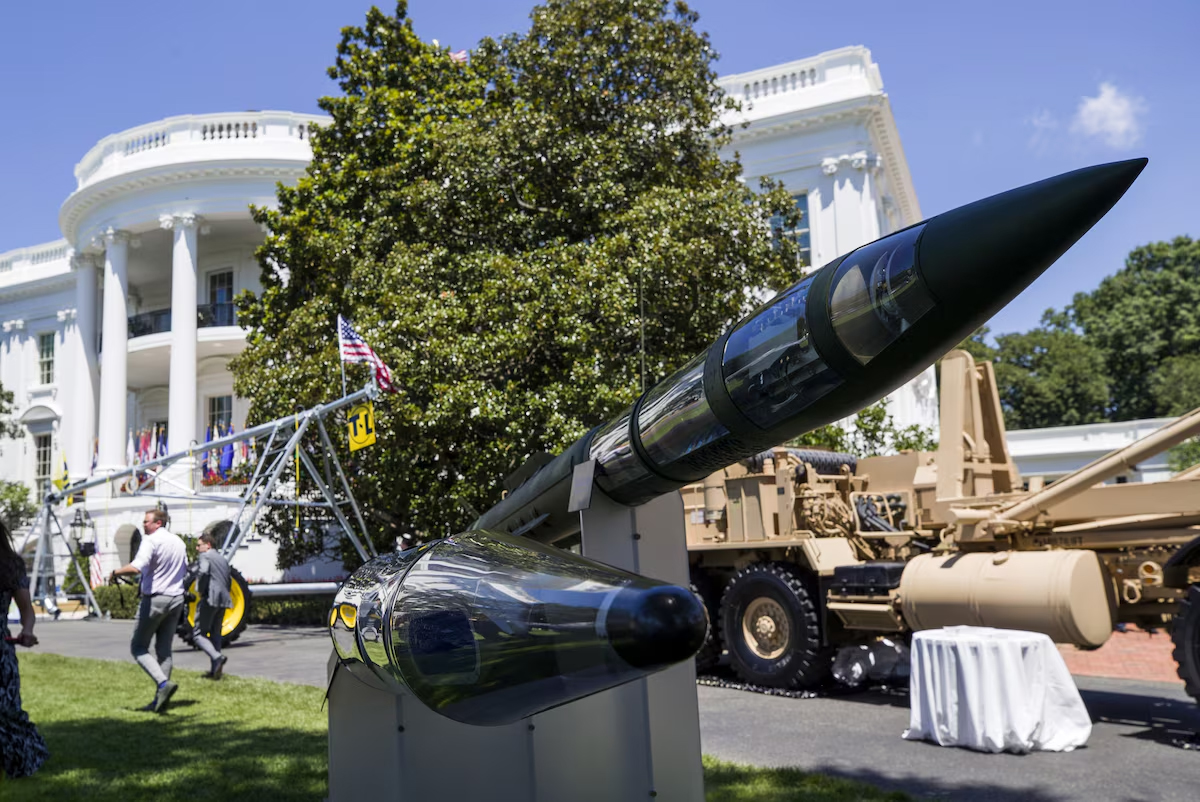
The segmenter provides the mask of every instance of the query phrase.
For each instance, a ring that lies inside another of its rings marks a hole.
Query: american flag
[[[89,566],[89,583],[92,590],[105,583],[101,567],[101,563],[99,551],[99,543],[94,541],[95,549],[90,557]]]
[[[370,363],[374,368],[376,380],[381,389],[388,392],[396,392],[392,382],[392,376],[388,367],[343,317],[338,315],[338,334],[341,358],[344,362],[355,363]]]
[[[461,63],[466,63],[468,60],[468,52],[466,49],[450,53],[450,57],[454,62]]]

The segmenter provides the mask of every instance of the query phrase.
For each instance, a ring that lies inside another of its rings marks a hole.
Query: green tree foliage
[[[978,329],[968,338],[955,347],[959,350],[965,350],[977,361],[989,361],[994,362],[998,350],[986,341],[991,330],[989,326],[983,326]],[[939,382],[940,380],[940,368],[939,370]]]
[[[1023,334],[1006,334],[998,336],[994,367],[1006,427],[1013,429],[1024,429],[1105,421],[1110,388],[1103,354],[1080,334],[1056,323],[1053,315],[1048,312],[1041,326]]]
[[[31,499],[31,490],[24,483],[5,480],[0,480],[0,518],[10,530],[21,527],[31,519],[37,511],[37,506]],[[19,425],[10,418],[13,408],[13,392],[4,390],[0,385],[0,439],[20,437],[21,433]]]
[[[0,518],[8,528],[12,530],[23,526],[31,520],[37,512],[38,508],[32,499],[32,493],[29,487],[20,482],[0,480]]]
[[[834,451],[864,457],[895,453],[906,450],[918,450],[931,451],[937,449],[937,435],[932,429],[915,425],[897,427],[894,418],[887,412],[885,399],[857,412],[853,426],[845,427],[835,423],[824,426],[800,436],[789,442],[790,446],[828,449]]]
[[[460,529],[499,498],[500,479],[536,451],[556,451],[628,406],[645,386],[670,374],[749,308],[748,286],[780,288],[795,280],[795,244],[773,233],[772,216],[784,230],[797,226],[795,203],[781,187],[767,184],[756,194],[739,181],[740,167],[717,156],[730,134],[718,116],[732,105],[715,85],[714,52],[691,10],[657,0],[554,0],[534,9],[529,32],[481,42],[466,65],[417,37],[402,1],[392,16],[372,8],[363,27],[345,28],[331,72],[343,94],[319,101],[333,121],[313,135],[313,161],[295,188],[279,188],[278,210],[255,209],[256,219],[270,231],[259,253],[263,291],[239,300],[249,346],[233,363],[236,393],[252,399],[251,420],[267,420],[338,396],[340,383],[334,320],[342,312],[390,366],[401,391],[376,407],[379,445],[356,453],[351,463],[353,489],[384,545],[403,532],[436,537]],[[321,549],[317,539],[296,533],[283,513],[265,525],[281,546],[281,563],[293,563]],[[358,366],[346,366],[354,384],[367,376]]]
[[[13,408],[14,397],[12,392],[4,389],[0,384],[0,438],[10,438],[14,439],[20,437],[22,433],[19,424],[12,420],[11,415]]]
[[[1103,353],[1111,385],[1111,420],[1126,420],[1167,415],[1170,408],[1185,410],[1200,405],[1194,369],[1174,360],[1185,357],[1200,357],[1200,241],[1178,236],[1171,242],[1156,242],[1131,251],[1122,270],[1103,280],[1094,292],[1077,294],[1068,310],[1071,319],[1088,341]],[[1165,389],[1172,376],[1187,375],[1192,384],[1177,391]]]
[[[1177,472],[1182,471],[1200,462],[1200,438],[1192,438],[1167,451],[1168,465],[1171,470]]]
[[[1109,398],[1109,382],[1106,372],[1104,354],[1084,336],[1073,330],[1065,313],[1049,309],[1044,313],[1040,326],[1026,333],[1013,333],[996,336],[994,346],[988,342],[990,328],[982,327],[957,347],[968,352],[978,361],[992,361],[1006,427],[1013,430],[1106,421]]]

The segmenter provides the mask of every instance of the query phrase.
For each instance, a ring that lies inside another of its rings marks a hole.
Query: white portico
[[[285,113],[257,113],[176,117],[107,137],[86,154],[76,169],[77,189],[62,206],[59,224],[75,257],[77,314],[73,340],[81,379],[72,390],[72,426],[64,426],[63,443],[73,478],[90,473],[94,438],[96,468],[102,472],[127,465],[130,432],[166,431],[168,451],[180,451],[203,441],[210,425],[240,425],[245,415],[241,400],[234,400],[225,362],[244,347],[244,334],[234,319],[233,297],[238,290],[258,287],[253,254],[263,235],[251,218],[249,205],[274,205],[276,182],[294,183],[311,157],[306,129],[323,118]],[[98,317],[96,280],[102,278]]]

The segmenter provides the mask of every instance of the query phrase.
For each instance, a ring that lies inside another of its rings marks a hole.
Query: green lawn
[[[135,664],[22,652],[20,658],[24,703],[49,745],[53,756],[34,777],[16,781],[0,779],[0,799],[9,802],[88,800],[98,802],[126,802],[212,799],[228,802],[322,801],[326,796],[327,714],[322,708],[323,691],[319,688],[226,676],[219,684],[203,680],[197,672],[175,671],[180,687],[166,716],[138,711],[152,697],[152,683]],[[887,794],[862,784],[787,769],[762,770],[704,759],[708,802],[832,802],[836,800],[904,800],[902,794]]]
[[[0,798],[5,802],[86,800],[121,802],[200,800],[271,802],[278,800],[323,800],[326,794],[327,718],[321,707],[324,692],[319,688],[226,676],[219,684],[204,680],[198,672],[177,670],[173,676],[181,686],[165,716],[137,710],[152,699],[154,685],[136,664],[62,657],[48,654],[20,653],[23,702],[51,749],[51,758],[35,776],[18,781],[0,780]]]

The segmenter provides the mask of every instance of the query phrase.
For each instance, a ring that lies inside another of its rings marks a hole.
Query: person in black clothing
[[[0,611],[5,616],[0,628],[4,636],[0,641],[0,757],[5,775],[11,778],[27,777],[37,771],[49,755],[45,742],[22,707],[20,693],[20,678],[14,644],[30,648],[39,642],[33,633],[35,618],[29,591],[29,581],[23,559],[14,549],[8,528],[0,521]],[[10,604],[15,600],[20,613],[22,628],[20,634],[13,638],[8,628],[7,617]]]

